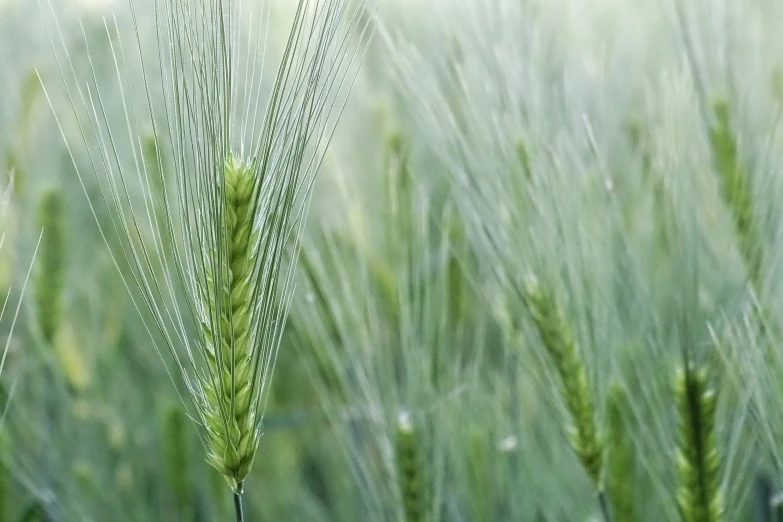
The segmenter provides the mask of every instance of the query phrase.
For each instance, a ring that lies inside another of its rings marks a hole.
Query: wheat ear
[[[165,120],[156,119],[151,85],[141,43],[142,36],[134,23],[144,86],[143,96],[123,93],[124,124],[120,132],[113,131],[101,93],[98,82],[80,80],[68,49],[55,53],[64,88],[89,151],[94,136],[97,146],[88,167],[98,180],[103,198],[95,203],[107,206],[112,227],[103,225],[91,200],[90,207],[104,240],[128,290],[156,351],[174,364],[193,407],[191,417],[197,425],[210,462],[231,484],[237,521],[243,520],[240,496],[256,450],[280,342],[293,295],[295,265],[317,173],[374,32],[382,0],[296,0],[282,55],[271,82],[260,80],[265,68],[258,43],[265,41],[270,8],[261,9],[261,23],[252,16],[249,0],[206,1],[154,0],[155,32]],[[119,86],[125,87],[126,53],[109,38]],[[145,145],[136,113],[146,113],[153,132]],[[46,25],[53,42],[67,46],[59,23]],[[82,169],[68,146],[74,170],[87,196]],[[129,196],[137,192],[144,196],[143,212]],[[146,99],[146,111],[136,110],[134,100]],[[130,166],[118,148],[122,146],[134,160]],[[51,0],[40,1],[57,17]],[[59,117],[55,118],[63,137],[67,137]],[[120,32],[117,23],[107,33]]]
[[[719,457],[715,437],[716,395],[708,386],[708,376],[705,368],[695,369],[686,366],[677,371],[675,379],[675,393],[680,422],[680,441],[677,453],[677,464],[680,480],[678,495],[678,502],[684,522],[717,522],[721,520],[723,509],[722,499],[719,489]]]
[[[603,490],[601,477],[603,464],[602,443],[596,423],[594,409],[589,387],[585,365],[581,359],[569,326],[563,317],[553,295],[542,288],[536,279],[530,278],[526,283],[525,290],[526,302],[543,344],[558,373],[561,386],[561,394],[571,418],[571,424],[567,427],[570,442],[583,467],[596,491],[600,494]]]
[[[205,306],[207,313],[219,314],[219,320],[202,326],[208,343],[207,352],[210,373],[216,377],[205,383],[204,390],[208,408],[205,415],[210,446],[209,461],[227,480],[235,492],[241,493],[243,482],[251,467],[257,445],[256,404],[251,405],[253,368],[250,342],[251,300],[252,250],[250,245],[254,243],[252,207],[255,184],[252,168],[238,161],[232,156],[227,160],[225,168],[225,243],[220,257],[223,261],[221,277],[208,276],[208,284],[211,288],[206,297]],[[213,287],[222,282],[222,292],[217,292]],[[220,328],[220,332],[214,331],[216,326]]]
[[[54,188],[44,193],[41,197],[38,209],[38,225],[43,231],[40,249],[40,260],[37,267],[34,288],[35,299],[37,311],[37,322],[44,340],[51,346],[54,342],[61,318],[61,298],[63,282],[64,250],[64,234],[63,229],[64,215],[62,193]]]
[[[737,138],[731,127],[729,108],[726,99],[715,99],[713,103],[714,123],[709,132],[710,143],[715,167],[719,177],[721,195],[730,211],[738,239],[739,249],[745,263],[749,280],[755,291],[759,290],[762,260],[762,252],[757,229],[754,222],[752,192],[748,171],[742,163],[738,155]]]
[[[396,432],[395,451],[399,484],[402,498],[405,522],[426,522],[425,511],[425,498],[423,494],[424,485],[420,467],[419,454],[419,440],[409,415],[404,413],[399,416]]]
[[[621,385],[614,383],[611,387],[608,395],[607,408],[607,490],[612,510],[613,520],[617,522],[632,522],[637,520],[635,512],[633,489],[634,466],[633,447],[626,425],[628,417],[629,408],[627,394]]]

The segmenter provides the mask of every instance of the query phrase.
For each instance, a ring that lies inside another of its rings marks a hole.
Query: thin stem
[[[244,518],[241,494],[234,491],[233,493],[233,497],[235,512],[235,522],[244,522]],[[241,491],[241,483],[237,490]]]
[[[612,520],[608,503],[608,501],[605,491],[598,492],[598,500],[601,510],[604,522],[611,522]]]

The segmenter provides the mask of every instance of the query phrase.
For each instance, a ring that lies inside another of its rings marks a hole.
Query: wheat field
[[[469,522],[783,522],[783,53],[783,3],[764,0],[0,0],[0,522],[210,521]]]

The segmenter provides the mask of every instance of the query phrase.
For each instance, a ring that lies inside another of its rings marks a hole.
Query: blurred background
[[[557,304],[556,323],[572,337],[606,458],[600,488],[615,488],[614,521],[709,520],[684,517],[678,495],[686,483],[678,469],[683,419],[671,381],[684,359],[707,368],[718,398],[713,441],[720,463],[715,474],[724,520],[772,521],[768,506],[778,490],[781,362],[776,345],[781,303],[781,111],[783,76],[779,20],[783,20],[783,3],[761,0],[671,0],[388,0],[317,180],[296,272],[297,285],[271,387],[259,452],[247,484],[247,521],[604,521],[597,491],[569,434],[573,413],[562,368],[524,292],[533,275]],[[65,92],[62,77],[97,85],[110,121],[122,128],[123,100],[146,96],[136,49],[154,65],[159,49],[151,0],[135,0],[135,17],[124,0],[0,0],[0,177],[7,192],[0,252],[0,289],[7,298],[1,327],[9,347],[0,382],[4,407],[0,433],[0,521],[230,521],[232,507],[227,483],[209,465],[180,397],[182,385],[166,354],[159,355],[122,279],[131,273],[108,253],[117,238],[77,120],[89,104]],[[295,2],[271,1],[266,70],[271,79],[288,34]],[[137,141],[150,165],[165,147],[143,123]],[[149,81],[152,108],[160,114],[165,100],[158,83]],[[163,154],[161,181],[172,184],[171,159]]]

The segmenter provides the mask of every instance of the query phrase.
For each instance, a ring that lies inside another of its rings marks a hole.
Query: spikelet
[[[720,192],[731,214],[733,220],[740,253],[745,263],[749,281],[755,290],[759,291],[761,265],[763,253],[756,226],[754,222],[752,192],[748,171],[739,158],[737,147],[737,139],[731,127],[728,103],[725,99],[715,99],[713,105],[715,122],[709,132],[710,143],[715,167],[720,180]]]
[[[224,476],[235,492],[241,492],[242,484],[252,465],[258,440],[256,425],[257,405],[252,402],[253,387],[252,383],[253,363],[251,355],[251,309],[252,287],[250,283],[253,267],[251,246],[254,242],[252,206],[255,183],[252,167],[230,156],[225,165],[225,240],[222,254],[217,257],[223,260],[222,273],[219,277],[212,276],[207,279],[210,289],[204,306],[207,314],[219,314],[219,320],[203,325],[207,346],[209,370],[212,377],[205,385],[207,431],[210,445],[209,462]],[[219,292],[214,288],[218,283],[223,287]],[[220,332],[214,330],[213,325],[219,324]]]
[[[63,282],[64,250],[64,236],[63,232],[64,212],[61,192],[54,190],[49,190],[43,194],[40,200],[38,211],[38,225],[43,230],[43,234],[39,251],[39,258],[36,268],[35,286],[34,290],[37,312],[37,322],[44,340],[50,345],[54,344],[61,317],[61,298]]]
[[[612,522],[632,522],[636,520],[633,489],[634,479],[634,470],[633,445],[626,426],[628,413],[628,399],[625,391],[618,383],[614,383],[609,390],[607,413],[607,491],[612,510]]]
[[[678,501],[684,522],[717,522],[722,519],[723,503],[719,487],[719,458],[715,437],[716,396],[713,390],[709,389],[707,373],[704,368],[696,370],[687,367],[677,371],[675,379],[675,392],[679,417],[680,440],[677,455],[677,464],[680,480],[678,495]]]
[[[425,486],[421,470],[419,440],[409,415],[404,413],[399,416],[396,432],[395,451],[399,484],[402,498],[405,522],[427,522],[424,490]]]
[[[584,469],[597,492],[601,492],[603,488],[601,477],[603,465],[602,442],[596,424],[595,414],[585,367],[572,336],[571,329],[562,316],[554,297],[541,286],[535,278],[530,278],[526,281],[525,290],[526,302],[543,344],[558,373],[561,385],[561,394],[571,418],[571,423],[568,429],[570,442]]]

